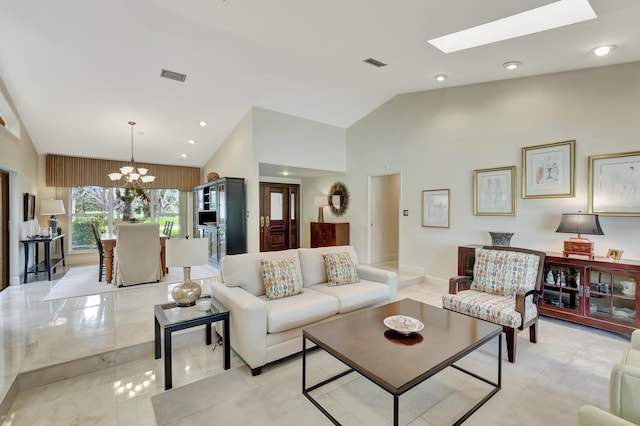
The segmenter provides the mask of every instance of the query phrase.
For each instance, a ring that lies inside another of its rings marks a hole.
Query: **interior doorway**
[[[299,247],[299,209],[300,203],[299,198],[300,184],[260,182],[259,200],[260,210],[259,214],[260,252],[285,250]]]
[[[0,292],[9,286],[9,203],[9,174],[0,170]]]
[[[370,178],[370,245],[369,250],[371,263],[385,266],[398,272],[399,264],[400,200],[400,174],[390,174],[392,175],[374,176]]]

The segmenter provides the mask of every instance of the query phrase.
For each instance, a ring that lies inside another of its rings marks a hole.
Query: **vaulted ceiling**
[[[589,0],[597,19],[448,54],[434,48],[427,40],[554,2],[541,0],[399,0],[121,0],[99,1],[75,0],[0,0],[0,75],[38,152],[123,160],[130,158],[130,119],[135,122],[135,158],[139,161],[202,167],[244,115],[255,106],[346,128],[397,94],[621,63],[640,60],[640,0]],[[618,46],[609,56],[595,57],[589,50],[604,43]],[[188,75],[184,83],[159,77],[162,68]],[[524,65],[511,72],[502,66],[506,61],[520,61]],[[388,64],[378,69],[362,61],[370,57]],[[438,83],[433,76],[442,72],[450,77]]]

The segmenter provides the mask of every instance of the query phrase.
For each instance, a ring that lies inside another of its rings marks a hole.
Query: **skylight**
[[[484,24],[464,30],[429,40],[429,43],[446,53],[450,53],[509,39],[544,31],[592,19],[597,17],[587,0],[561,0],[556,2]]]

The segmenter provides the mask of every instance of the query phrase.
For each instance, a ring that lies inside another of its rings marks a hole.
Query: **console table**
[[[34,237],[21,240],[24,246],[24,275],[23,282],[27,283],[27,278],[29,273],[37,274],[40,272],[47,272],[49,281],[51,281],[52,271],[55,273],[57,264],[62,262],[65,267],[64,246],[64,234],[59,235],[50,237]],[[60,257],[51,258],[51,243],[60,239],[60,250],[61,254]],[[29,268],[28,266],[29,258],[29,249],[31,245],[35,245],[35,262],[33,266]],[[38,245],[40,244],[44,245],[45,258],[41,265],[39,261],[39,254]]]

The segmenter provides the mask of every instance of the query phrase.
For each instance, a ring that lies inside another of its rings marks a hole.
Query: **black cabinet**
[[[221,259],[227,254],[237,254],[246,252],[246,224],[244,178],[222,178],[193,188],[194,212],[194,235],[203,238],[207,238],[209,242],[209,263],[215,266],[219,266]]]

